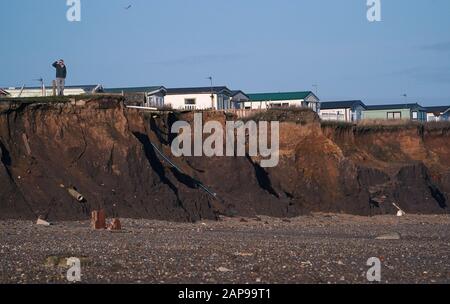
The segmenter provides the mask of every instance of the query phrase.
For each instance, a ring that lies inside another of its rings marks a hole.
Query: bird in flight
[[[129,6],[125,7],[125,10],[127,10],[131,8],[133,6],[131,5],[127,5]]]

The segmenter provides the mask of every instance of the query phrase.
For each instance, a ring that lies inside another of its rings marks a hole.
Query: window
[[[345,121],[345,115],[340,112],[341,111],[337,111],[335,112],[331,112],[333,113],[327,112],[322,112],[321,114],[322,120],[331,121]]]
[[[223,110],[224,108],[224,100],[223,95],[219,94],[221,95],[218,95],[217,108],[217,110]]]
[[[185,99],[185,109],[188,110],[196,110],[196,99],[190,98],[192,99]]]
[[[145,100],[144,106],[151,107],[157,106],[157,97],[153,95],[147,95],[146,98],[146,102]]]
[[[224,109],[229,109],[231,108],[231,104],[230,101],[231,101],[230,97],[226,96],[224,96]]]
[[[390,120],[395,120],[402,119],[402,117],[401,112],[388,112],[387,115],[387,119]]]
[[[412,118],[413,120],[417,120],[418,118],[418,112],[417,111],[413,111],[412,114]]]

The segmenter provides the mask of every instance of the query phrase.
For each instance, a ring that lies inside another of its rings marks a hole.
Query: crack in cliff
[[[247,155],[246,157],[247,159],[252,165],[254,169],[255,175],[258,183],[260,187],[269,193],[273,196],[277,198],[280,198],[279,194],[278,194],[272,186],[272,183],[266,170],[263,169],[260,165],[255,162]]]
[[[8,150],[2,142],[0,140],[0,161],[4,168],[7,175],[8,176],[10,185],[15,189],[14,194],[18,195],[26,205],[32,215],[33,213],[36,218],[36,214],[33,209],[30,202],[27,200],[21,191],[19,186],[18,186],[10,169],[12,165],[12,160],[10,154]]]
[[[106,169],[108,173],[112,173],[113,169],[112,168],[114,164],[114,153],[115,145],[113,144],[112,148],[111,148],[109,157],[106,165]]]
[[[162,182],[169,187],[176,197],[177,202],[178,204],[190,218],[189,212],[184,206],[179,196],[179,192],[177,188],[169,179],[166,175],[164,167],[156,154],[152,145],[147,135],[137,132],[133,132],[133,134],[136,138],[142,145],[145,155],[150,165],[155,172],[159,177]]]
[[[88,145],[87,143],[85,131],[80,121],[81,121],[80,117],[79,117],[78,113],[74,113],[77,118],[78,124],[80,128],[82,136],[83,142],[84,142],[84,146],[82,151],[76,159],[72,161],[70,167],[71,167],[77,163],[85,154],[87,150]]]
[[[11,166],[11,158],[9,152],[1,141],[0,142],[0,152],[1,158],[0,160],[4,167],[7,174],[11,180],[12,181],[14,181],[12,174],[10,171],[9,167]]]

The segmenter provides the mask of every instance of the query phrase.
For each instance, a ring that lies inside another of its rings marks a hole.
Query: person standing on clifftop
[[[60,60],[54,62],[52,66],[56,69],[56,77],[57,95],[60,96],[64,96],[65,79],[66,79],[67,74],[67,70],[65,65],[64,60],[60,59]]]

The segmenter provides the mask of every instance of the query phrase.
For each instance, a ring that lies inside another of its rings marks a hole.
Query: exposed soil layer
[[[149,114],[126,108],[122,99],[105,97],[86,101],[74,100],[51,104],[27,103],[16,104],[4,102],[0,103],[0,219],[34,219],[41,216],[51,220],[79,220],[88,218],[91,210],[102,208],[111,216],[179,221],[194,221],[217,218],[217,211],[245,216],[264,215],[279,217],[291,217],[312,212],[338,212],[361,215],[392,214],[396,212],[393,202],[409,213],[446,213],[450,192],[450,131],[446,128],[428,129],[422,126],[380,129],[322,126],[313,111],[269,112],[254,119],[280,120],[280,164],[274,168],[264,169],[259,164],[261,159],[248,157],[172,157],[170,146],[175,135],[170,133],[171,125],[180,119],[193,123],[193,113],[165,113]],[[204,113],[203,121],[216,120],[222,123],[234,118],[219,112]],[[75,189],[84,197],[80,202],[70,194],[69,189]],[[166,155],[182,172],[175,169],[161,155],[159,151]],[[217,200],[202,189],[202,185],[217,195]]]

